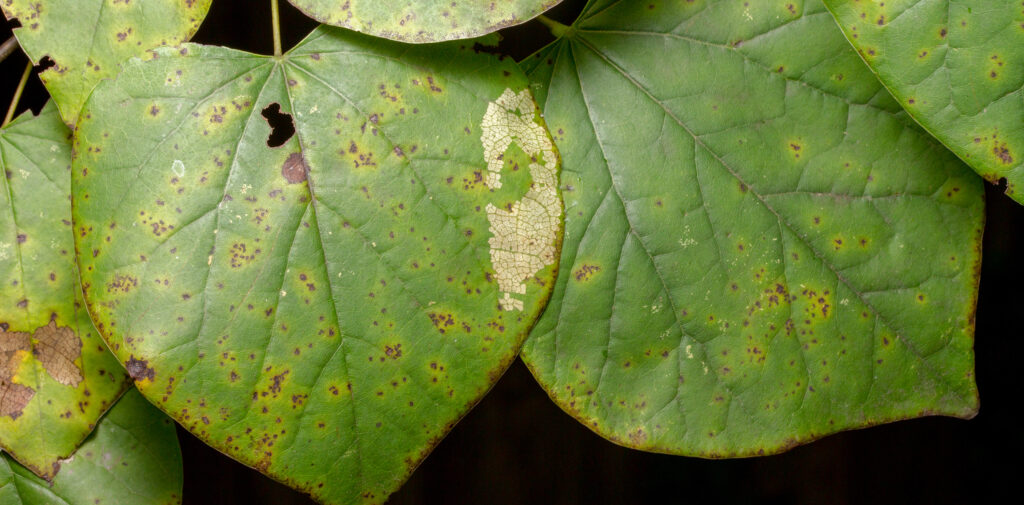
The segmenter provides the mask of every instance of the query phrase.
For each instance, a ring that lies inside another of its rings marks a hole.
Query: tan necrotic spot
[[[36,332],[35,337],[37,341],[34,352],[46,370],[53,379],[67,386],[76,387],[84,379],[81,369],[75,364],[75,360],[80,359],[82,343],[80,338],[68,327],[58,327],[52,320],[48,325],[40,328]]]
[[[10,332],[0,329],[0,415],[16,419],[22,415],[23,410],[35,395],[35,389],[15,382],[15,377],[28,356],[34,356],[53,379],[66,386],[77,387],[84,379],[81,369],[74,363],[81,355],[81,340],[70,328],[57,326],[54,320],[47,325],[39,328],[32,334],[24,332]]]
[[[282,166],[281,171],[282,177],[290,184],[300,183],[306,180],[308,168],[301,153],[292,153],[286,160]]]
[[[29,403],[35,392],[32,388],[13,382],[13,379],[21,365],[24,354],[30,352],[31,344],[29,334],[21,332],[7,332],[0,329],[0,416],[6,416],[16,420],[22,413],[25,406]]]
[[[526,294],[524,281],[555,261],[556,241],[562,211],[557,192],[557,175],[558,157],[545,128],[535,121],[535,104],[528,90],[522,90],[518,94],[507,88],[498,99],[490,103],[481,124],[483,132],[481,138],[488,170],[485,182],[490,189],[501,188],[501,174],[505,152],[514,143],[535,160],[529,166],[532,183],[526,194],[509,209],[502,209],[488,203],[486,210],[492,236],[489,240],[491,260],[502,295],[498,304],[507,311],[524,309],[523,301],[512,296]]]

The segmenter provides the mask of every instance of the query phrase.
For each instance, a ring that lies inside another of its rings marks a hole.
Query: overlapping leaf
[[[948,152],[910,124],[854,54],[819,1],[789,4],[725,0],[700,2],[625,2],[594,0],[567,36],[525,62],[565,163],[566,236],[560,276],[549,307],[524,346],[523,357],[552,397],[566,410],[595,431],[619,443],[648,450],[713,457],[755,455],[775,452],[835,431],[927,414],[971,417],[977,407],[971,351],[983,204],[980,181]]]
[[[288,0],[295,6],[311,17],[321,22],[351,29],[372,35],[405,42],[420,43],[477,37],[503,28],[526,22],[562,1],[560,0],[469,0],[447,1],[423,0]]]
[[[825,0],[849,41],[911,116],[986,179],[994,183],[1005,178],[1006,194],[1024,204],[1024,193],[1019,190],[1024,183],[1024,100],[1024,53],[1020,49],[1024,36],[1024,13],[1019,2],[997,0],[949,1],[871,1]]]
[[[0,7],[8,19],[17,19],[22,26],[14,31],[22,48],[36,65],[48,57],[54,65],[40,74],[67,125],[74,125],[82,105],[97,82],[116,75],[121,62],[159,45],[174,44],[188,40],[195,32],[208,11],[211,0],[22,0],[2,0]]]
[[[74,216],[86,295],[98,327],[146,396],[207,442],[239,460],[329,503],[382,502],[506,369],[550,293],[561,235],[561,201],[557,189],[557,156],[527,90],[525,77],[514,63],[455,43],[417,48],[323,26],[285,56],[274,58],[197,45],[157,50],[154,60],[129,62],[118,79],[100,84],[86,105],[76,135]]]
[[[84,505],[107,504],[164,505],[181,503],[181,496],[183,480],[181,455],[172,421],[151,405],[136,391],[130,389],[100,421],[95,431],[74,455],[64,462],[59,473],[49,482],[35,475],[5,455],[0,455],[0,503],[7,505]]]
[[[0,446],[40,476],[50,478],[59,471],[61,459],[69,456],[93,428],[97,420],[127,386],[128,376],[95,332],[84,305],[75,263],[70,217],[70,134],[51,102],[36,118],[26,113],[0,131],[0,186],[0,301]]]

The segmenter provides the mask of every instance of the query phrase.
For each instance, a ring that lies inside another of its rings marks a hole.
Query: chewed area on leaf
[[[517,93],[507,88],[501,96],[489,105],[481,124],[483,132],[481,138],[488,170],[485,182],[490,189],[500,189],[504,154],[514,142],[532,159],[529,168],[533,182],[525,196],[504,209],[488,204],[486,209],[492,235],[489,240],[491,260],[502,295],[499,302],[504,311],[523,310],[523,302],[511,295],[527,293],[524,281],[555,261],[556,248],[563,208],[558,195],[557,180],[558,155],[545,127],[535,121],[536,105],[528,90]]]

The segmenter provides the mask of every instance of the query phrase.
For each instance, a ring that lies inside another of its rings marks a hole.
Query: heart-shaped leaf
[[[60,460],[71,455],[105,411],[127,386],[127,374],[96,334],[82,300],[76,265],[70,218],[70,132],[62,122],[52,102],[36,117],[24,114],[0,131],[0,214],[0,339],[0,446],[41,477],[51,478],[60,469]]]
[[[1024,15],[1020,3],[1002,0],[938,1],[885,1],[825,0],[848,39],[879,78],[914,119],[991,183],[1005,178],[1007,195],[1024,204],[1024,192],[1018,191],[1024,184],[1024,129],[1020,126],[1024,111],[1024,52],[1019,49],[1024,36]]]
[[[288,0],[294,5],[309,16],[321,22],[403,42],[422,43],[477,37],[507,27],[523,23],[551,8],[563,0],[470,0],[448,1],[424,0]]]
[[[107,504],[164,505],[181,503],[183,477],[181,456],[173,422],[150,404],[135,390],[129,390],[101,420],[92,434],[74,455],[63,462],[60,472],[49,481],[40,478],[4,455],[0,454],[0,503],[7,505],[84,505]]]
[[[951,155],[906,121],[844,40],[819,2],[784,4],[729,0],[686,3],[646,3],[594,0],[566,36],[526,63],[565,163],[566,243],[553,299],[525,346],[522,356],[557,403],[596,432],[623,445],[654,451],[715,457],[774,453],[832,432],[926,414],[972,417],[978,404],[973,377],[972,337],[983,207],[980,181]]]
[[[117,80],[101,83],[85,106],[76,136],[74,215],[86,294],[98,327],[147,397],[208,443],[239,460],[329,503],[380,502],[395,490],[439,439],[491,386],[510,363],[551,291],[561,231],[561,201],[556,187],[558,159],[516,63],[461,45],[409,46],[323,26],[283,57],[263,57],[222,48],[191,45],[156,51],[153,61],[127,63]]]
[[[97,82],[116,75],[121,62],[159,45],[180,43],[187,40],[194,34],[208,11],[211,0],[4,0],[0,5],[7,19],[17,19],[22,27],[13,30],[22,48],[35,64],[44,64],[47,56],[54,66],[41,73],[40,77],[56,103],[66,123],[73,126],[83,103]]]

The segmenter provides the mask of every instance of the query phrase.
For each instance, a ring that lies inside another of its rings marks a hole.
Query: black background
[[[462,420],[389,502],[393,504],[486,504],[679,503],[964,503],[993,501],[1019,495],[1016,479],[1021,478],[1020,452],[1024,451],[1024,437],[1016,417],[1020,364],[1024,351],[1017,322],[1024,298],[1020,293],[1024,244],[1024,208],[988,185],[986,227],[976,333],[976,374],[981,396],[981,412],[971,421],[946,418],[923,418],[834,435],[780,455],[761,458],[715,461],[639,452],[614,445],[589,431],[555,406],[518,360],[479,405]],[[178,427],[185,464],[184,504],[312,504],[309,498],[267,478],[208,447]],[[268,1],[216,0],[195,41],[268,54],[273,51]],[[503,31],[502,51],[520,60],[553,39],[545,28],[533,22]],[[282,32],[285,49],[300,41],[316,24],[281,0]],[[19,51],[0,65],[0,109],[5,110],[27,60]],[[48,95],[36,77],[31,78],[19,108],[41,109]],[[567,0],[548,15],[569,24],[582,7],[582,0]],[[10,23],[3,23],[0,41],[10,36]]]

